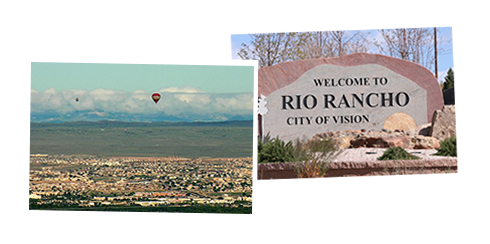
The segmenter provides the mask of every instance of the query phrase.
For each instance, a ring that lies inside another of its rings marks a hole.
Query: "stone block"
[[[440,110],[435,111],[432,119],[431,136],[436,138],[441,141],[448,138],[452,137],[456,137],[456,126],[455,105],[446,105]]]

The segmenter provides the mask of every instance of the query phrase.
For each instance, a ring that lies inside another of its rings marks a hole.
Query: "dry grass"
[[[294,144],[294,156],[297,162],[298,162],[295,167],[295,171],[299,179],[300,178],[311,178],[324,177],[329,169],[329,164],[338,156],[341,151],[336,147],[335,143],[330,140],[312,140],[305,143],[304,141],[296,140]]]

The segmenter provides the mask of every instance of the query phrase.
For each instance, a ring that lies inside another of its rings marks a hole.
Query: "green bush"
[[[404,160],[415,159],[419,159],[419,157],[413,155],[407,152],[407,151],[400,147],[390,147],[383,153],[384,154],[376,159],[381,160]]]
[[[275,139],[269,140],[265,143],[261,140],[259,140],[258,149],[258,163],[284,162],[290,162],[294,161],[293,152],[293,147],[292,142],[285,142],[276,137]]]
[[[451,156],[456,157],[457,155],[456,137],[451,137],[446,139],[440,143],[440,148],[435,149],[438,151],[438,152],[432,155],[441,156]]]

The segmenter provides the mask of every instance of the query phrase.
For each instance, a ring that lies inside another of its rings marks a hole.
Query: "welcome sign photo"
[[[243,59],[259,59],[258,84],[259,106],[264,107],[259,112],[259,121],[258,179],[406,174],[457,172],[454,96],[452,62],[451,56],[443,61],[446,67],[445,80],[439,81],[432,69],[436,67],[435,56],[446,48],[451,37],[451,28],[415,28],[407,29],[361,31],[333,31],[292,33],[270,33],[233,36],[232,40],[243,42],[236,54]],[[436,33],[443,34],[444,39],[437,39]],[[272,45],[277,50],[267,50]],[[444,45],[433,45],[438,41]]]

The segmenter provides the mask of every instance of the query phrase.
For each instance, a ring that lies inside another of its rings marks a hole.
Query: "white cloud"
[[[43,93],[47,95],[54,95],[58,93],[55,88],[49,88],[47,89],[43,92]]]
[[[138,114],[140,116],[170,116],[182,118],[191,118],[197,116],[201,118],[211,119],[224,116],[219,114],[238,115],[251,117],[253,110],[253,93],[221,94],[207,93],[197,88],[187,86],[185,87],[173,87],[161,89],[159,91],[162,97],[156,105],[151,98],[152,92],[147,92],[142,90],[138,90],[131,92],[125,92],[106,89],[97,89],[92,91],[82,90],[76,90],[58,91],[54,88],[50,88],[42,92],[31,89],[31,112],[36,114],[56,114],[60,116],[72,116],[71,114],[75,112],[82,113],[88,115],[96,115],[100,117],[116,113],[120,113],[129,116]]]
[[[132,97],[133,99],[142,100],[147,100],[149,95],[150,95],[150,94],[142,90],[137,90],[132,93]]]
[[[115,90],[101,89],[95,89],[89,93],[91,97],[92,97],[96,100],[105,101],[113,101],[114,99],[119,100],[120,100],[124,97],[120,97],[117,95],[122,95],[123,93],[124,92],[113,91]]]
[[[438,71],[438,81],[439,83],[443,83],[445,80],[446,75],[447,77],[447,73],[449,69],[449,68],[443,71]]]
[[[253,94],[249,93],[251,94],[245,93],[247,94],[237,94],[232,96],[224,97],[226,96],[220,97],[216,97],[215,101],[213,104],[214,111],[215,110],[222,113],[230,113],[233,111],[246,111],[250,108],[253,108]]]
[[[78,97],[86,97],[87,91],[79,90],[74,90],[58,91],[53,88],[49,88],[42,92],[37,91],[33,89],[31,91],[31,108],[32,112],[54,111],[59,114],[64,114],[76,111],[77,110],[84,110],[93,109],[93,103],[92,98],[88,97],[87,99],[81,100],[78,104],[75,99]]]
[[[204,93],[204,91],[198,88],[196,88],[188,86],[183,86],[185,87],[174,87],[164,88],[159,90],[160,93]]]
[[[209,104],[211,102],[210,97],[209,95],[199,94],[174,94],[173,96],[181,101],[188,103]]]

